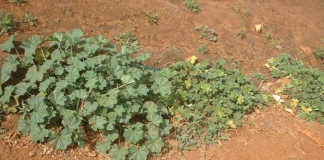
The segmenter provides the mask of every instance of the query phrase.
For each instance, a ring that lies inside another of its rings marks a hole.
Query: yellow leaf
[[[190,63],[194,64],[194,62],[195,64],[198,58],[195,56],[193,56],[189,58],[186,60],[190,61]]]
[[[312,108],[311,107],[307,107],[303,106],[301,107],[304,112],[308,113],[312,112]]]
[[[228,120],[226,124],[230,127],[232,128],[236,128],[236,126],[233,120]]]
[[[297,107],[297,106],[299,102],[299,100],[297,99],[292,99],[290,103],[291,107]]]

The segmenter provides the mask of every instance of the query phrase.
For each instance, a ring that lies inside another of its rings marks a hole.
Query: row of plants
[[[252,112],[255,107],[262,107],[266,104],[268,96],[259,92],[253,83],[241,72],[235,66],[226,68],[226,62],[222,59],[213,64],[206,61],[199,62],[195,56],[185,61],[178,62],[165,68],[159,69],[147,66],[142,63],[150,58],[150,54],[145,53],[134,58],[133,53],[138,51],[138,44],[137,39],[127,34],[119,36],[117,46],[101,36],[84,37],[81,30],[76,29],[66,33],[56,33],[43,39],[39,36],[35,35],[19,44],[14,41],[14,35],[0,46],[2,50],[10,53],[1,68],[0,109],[3,113],[17,112],[21,115],[18,124],[18,130],[24,135],[28,135],[33,142],[49,142],[57,149],[65,150],[69,147],[78,145],[83,147],[87,143],[85,139],[89,133],[98,133],[96,147],[98,151],[109,154],[112,159],[130,159],[141,160],[161,153],[166,147],[166,141],[174,136],[178,141],[179,151],[189,149],[194,145],[215,143],[218,138],[225,138],[220,134],[223,130],[240,126],[242,115]]]
[[[278,91],[283,93],[281,94],[287,95],[289,100],[283,104],[288,107],[292,107],[299,111],[299,116],[304,119],[311,121],[315,120],[324,125],[324,72],[319,69],[313,68],[309,68],[304,65],[302,61],[293,58],[288,54],[280,54],[278,57],[269,59],[267,64],[265,65],[269,70],[273,78],[279,78],[286,77],[290,79],[290,83],[288,83],[282,88]]]

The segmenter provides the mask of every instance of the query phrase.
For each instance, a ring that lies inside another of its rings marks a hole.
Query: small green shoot
[[[153,13],[147,12],[145,12],[145,13],[148,18],[149,22],[153,24],[157,24],[159,19],[158,20],[158,16],[156,15],[152,12]]]
[[[208,25],[204,25],[206,26],[199,26],[195,27],[195,30],[201,32],[201,38],[203,38],[213,42],[216,42],[217,41],[217,37],[216,37],[217,35],[215,30],[213,29],[209,29]]]
[[[254,78],[261,81],[268,82],[268,78],[264,75],[258,72],[256,72],[253,74],[253,78]]]
[[[245,37],[245,30],[241,29],[237,31],[237,36],[241,38],[242,39],[246,38]]]
[[[323,60],[324,60],[324,47],[317,47],[317,48],[313,50],[313,54],[317,57]]]
[[[6,33],[10,30],[15,28],[16,24],[13,19],[11,14],[6,11],[0,11],[0,35],[4,34],[2,33]]]
[[[141,47],[137,39],[134,35],[132,35],[130,31],[122,33],[117,37],[115,37],[115,39],[117,42],[117,46],[121,48],[123,46],[124,46],[129,49],[132,53],[138,52],[138,51]]]
[[[244,13],[247,17],[251,16],[251,12],[249,8],[248,11],[247,9]]]
[[[269,31],[266,33],[266,37],[268,40],[272,40],[273,36],[272,37],[272,33],[273,32]]]
[[[203,54],[207,54],[209,50],[206,44],[201,44],[200,47],[197,48],[197,51]]]
[[[232,8],[235,12],[239,13],[241,9],[240,6],[232,6]]]
[[[35,26],[36,25],[37,17],[32,15],[31,13],[25,13],[24,18],[24,22],[28,23],[30,26]]]
[[[184,0],[184,4],[186,8],[190,10],[191,12],[195,13],[199,13],[201,10],[196,0]]]

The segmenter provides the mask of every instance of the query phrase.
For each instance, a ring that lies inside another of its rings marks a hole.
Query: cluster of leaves
[[[159,19],[158,20],[158,16],[153,13],[147,12],[145,12],[145,13],[148,18],[149,22],[153,24],[157,24]]]
[[[201,11],[200,7],[197,2],[196,0],[184,0],[184,4],[186,8],[190,10],[191,12],[198,13]]]
[[[197,48],[197,51],[203,54],[209,53],[207,52],[209,51],[208,48],[206,44],[201,44],[200,47]]]
[[[11,3],[15,3],[17,6],[21,6],[21,4],[26,2],[26,0],[10,0]]]
[[[117,42],[117,46],[121,48],[122,46],[126,47],[129,51],[133,53],[138,52],[138,51],[141,47],[137,39],[134,35],[132,35],[130,31],[122,33],[118,36],[120,37],[115,37],[115,39]]]
[[[252,84],[248,77],[235,68],[231,69],[225,69],[224,66],[226,62],[222,59],[216,62],[216,66],[212,66],[206,61],[199,63],[196,62],[196,58],[194,57],[188,61],[178,62],[161,71],[171,82],[173,87],[171,96],[164,102],[168,102],[167,106],[172,106],[170,110],[174,118],[174,123],[176,127],[176,132],[180,150],[189,149],[191,145],[204,143],[207,144],[215,143],[218,138],[222,137],[220,131],[230,128],[235,128],[241,125],[241,119],[243,115],[253,110],[253,107],[262,107],[266,102],[266,96],[258,92],[256,86]]]
[[[206,25],[204,26],[198,26],[194,29],[197,31],[201,32],[201,38],[204,38],[210,41],[215,42],[217,41],[217,36],[216,38],[217,34],[216,31],[213,29],[208,29],[210,28]]]
[[[269,59],[266,67],[271,71],[272,77],[277,78],[289,76],[291,82],[287,84],[283,90],[283,94],[289,95],[290,99],[290,103],[285,105],[290,105],[291,107],[295,107],[301,111],[300,116],[305,119],[310,120],[316,120],[324,125],[324,72],[318,69],[308,68],[304,66],[302,61],[297,60],[293,59],[290,55],[286,54],[280,54],[278,57]]]
[[[0,72],[1,76],[0,100],[1,108],[12,106],[18,108],[22,115],[18,122],[18,130],[24,135],[29,135],[33,142],[43,142],[48,141],[57,149],[65,149],[72,145],[85,145],[84,137],[86,132],[97,132],[104,136],[104,140],[97,143],[97,149],[102,152],[109,152],[112,159],[125,159],[144,160],[150,154],[160,153],[164,145],[163,137],[169,134],[172,127],[168,120],[168,109],[160,102],[160,98],[171,94],[171,83],[157,70],[143,65],[142,62],[149,58],[151,54],[143,54],[134,58],[131,53],[128,46],[123,46],[119,53],[117,48],[102,36],[98,36],[87,38],[83,37],[82,31],[76,29],[71,32],[63,33],[57,32],[43,40],[37,34],[26,40],[19,46],[13,46],[13,37],[1,46],[3,50],[11,51],[15,48],[19,50],[24,49],[24,55],[12,55],[7,57]]]
[[[313,51],[313,53],[314,55],[323,60],[324,60],[324,47],[319,47],[317,48]]]
[[[11,14],[6,11],[0,11],[0,35],[2,35],[4,33],[8,32],[10,30],[15,28],[16,24],[13,19]]]
[[[30,26],[35,26],[36,25],[37,17],[32,15],[31,13],[25,13],[24,18],[24,22],[28,23]]]
[[[253,78],[254,78],[261,81],[268,82],[268,78],[264,75],[262,73],[256,72],[253,74]]]

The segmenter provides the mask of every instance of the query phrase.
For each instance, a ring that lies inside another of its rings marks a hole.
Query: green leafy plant
[[[118,47],[125,46],[129,51],[133,53],[134,52],[138,52],[138,51],[141,47],[137,39],[134,35],[132,35],[130,31],[129,32],[125,32],[120,34],[119,37],[115,37],[116,42],[117,40],[117,45]]]
[[[21,4],[26,2],[26,0],[10,0],[11,3],[15,3],[17,6],[21,6]]]
[[[264,75],[258,72],[256,72],[253,74],[253,78],[254,78],[261,81],[268,82],[268,78]]]
[[[224,67],[226,62],[222,59],[216,62],[216,66],[212,66],[206,61],[198,63],[195,56],[188,60],[189,61],[178,62],[161,71],[165,77],[168,77],[172,84],[172,95],[165,101],[167,106],[171,106],[170,110],[174,118],[174,122],[176,129],[176,135],[179,145],[179,150],[188,150],[192,146],[198,145],[202,143],[209,144],[216,143],[216,140],[222,137],[221,132],[222,131],[229,128],[235,128],[241,125],[241,119],[243,115],[252,111],[254,107],[261,107],[266,103],[264,95],[258,92],[256,86],[250,82],[249,78],[235,68],[231,69],[225,69]]]
[[[0,35],[4,34],[2,33],[6,33],[10,30],[15,28],[16,24],[13,19],[11,14],[6,11],[0,11]]]
[[[278,57],[269,59],[266,66],[269,70],[274,78],[287,77],[292,81],[287,84],[283,90],[283,94],[289,95],[290,99],[286,104],[286,105],[297,108],[300,112],[300,117],[304,119],[311,120],[316,120],[324,125],[324,72],[318,69],[308,68],[304,66],[302,61],[297,60],[293,59],[290,55],[286,54],[280,54]]]
[[[317,57],[323,60],[324,60],[324,47],[317,47],[317,48],[313,50],[313,54]]]
[[[201,10],[196,0],[184,0],[184,4],[186,8],[190,10],[190,11],[195,13],[199,13]]]
[[[232,6],[232,8],[235,12],[239,13],[241,9],[240,6]]]
[[[206,44],[201,44],[200,47],[197,48],[197,51],[203,54],[209,53],[207,52],[209,51],[208,48]]]
[[[246,38],[245,37],[245,30],[241,29],[237,31],[237,36],[241,38],[242,39]]]
[[[208,29],[210,28],[206,25],[204,26],[199,26],[195,27],[195,30],[201,32],[201,38],[203,38],[209,40],[213,42],[216,42],[217,40],[217,34],[215,30],[213,29]]]
[[[150,23],[157,24],[159,19],[158,20],[158,16],[153,13],[147,12],[145,12],[146,16],[147,16]]]
[[[247,17],[251,16],[251,12],[250,9],[247,9],[244,13]]]
[[[32,15],[31,13],[25,13],[24,18],[24,22],[28,23],[29,25],[34,26],[36,25],[37,17]]]
[[[84,132],[99,132],[104,136],[104,140],[97,143],[96,148],[103,153],[109,152],[112,159],[118,160],[127,158],[138,160],[146,159],[149,154],[159,154],[164,146],[163,137],[169,134],[172,127],[168,119],[168,109],[160,102],[162,97],[168,97],[171,93],[171,84],[159,70],[145,66],[141,63],[149,58],[151,54],[143,54],[134,58],[128,46],[121,46],[121,51],[117,50],[115,46],[102,36],[84,38],[81,30],[76,29],[71,32],[63,33],[57,32],[43,40],[37,34],[26,40],[18,47],[25,51],[23,56],[10,55],[6,59],[0,72],[1,92],[0,103],[2,108],[12,106],[18,108],[21,116],[18,122],[18,130],[24,135],[28,135],[33,142],[49,142],[57,149],[66,149],[72,145],[84,145]],[[120,144],[121,140],[124,145]]]

